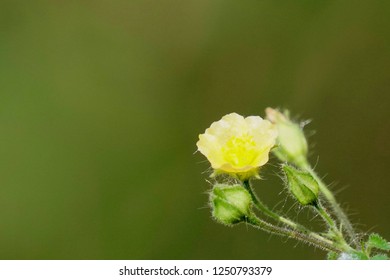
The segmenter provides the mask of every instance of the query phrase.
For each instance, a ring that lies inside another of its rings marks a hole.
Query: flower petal
[[[197,142],[198,150],[207,157],[213,168],[219,172],[234,173],[246,173],[255,175],[259,167],[265,164],[268,160],[268,156],[270,149],[274,146],[277,135],[277,130],[269,121],[257,116],[251,116],[246,118],[236,113],[233,113],[223,116],[219,121],[215,122],[206,130],[204,134],[199,135],[199,141]]]

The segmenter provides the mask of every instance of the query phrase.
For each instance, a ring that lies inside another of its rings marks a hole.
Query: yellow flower
[[[211,164],[212,168],[218,173],[228,173],[237,176],[239,179],[244,180],[257,175],[259,167],[263,165],[268,161],[270,149],[274,146],[277,135],[277,130],[269,121],[257,116],[250,116],[245,118],[238,114],[232,113],[224,116],[221,120],[213,123],[204,133],[199,135],[199,140],[197,143],[198,151],[205,155]]]

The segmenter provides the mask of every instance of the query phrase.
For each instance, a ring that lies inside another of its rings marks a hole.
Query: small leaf
[[[366,245],[370,248],[375,248],[388,251],[389,249],[390,251],[390,243],[388,242],[378,234],[374,234],[376,233],[369,235],[368,241]]]
[[[378,254],[372,257],[371,256],[371,260],[389,260],[388,256],[384,254]]]

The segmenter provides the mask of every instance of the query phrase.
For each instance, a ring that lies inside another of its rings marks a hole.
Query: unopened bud
[[[267,119],[273,123],[276,127],[278,131],[277,145],[279,145],[275,151],[276,156],[282,161],[292,162],[298,165],[304,161],[307,157],[308,147],[307,142],[302,129],[299,124],[293,122],[288,118],[287,113],[283,114],[277,110],[270,108],[266,108],[266,115]]]
[[[212,214],[215,219],[220,222],[226,225],[230,225],[238,223],[244,220],[249,214],[252,201],[251,196],[247,190],[240,185],[230,185],[216,184],[210,194],[210,200],[212,208]]]
[[[293,195],[299,202],[300,204],[304,205],[314,205],[317,203],[319,192],[319,187],[318,183],[312,176],[312,175],[305,171],[299,170],[293,167],[288,165],[284,165],[283,169],[286,175],[288,186],[290,191]]]

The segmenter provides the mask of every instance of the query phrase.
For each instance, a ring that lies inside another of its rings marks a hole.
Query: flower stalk
[[[318,182],[319,188],[321,193],[328,202],[337,218],[342,225],[345,230],[347,235],[352,243],[359,246],[355,231],[352,225],[347,216],[336,200],[335,196],[333,194],[326,185],[316,173],[310,165],[306,159],[300,166],[303,169],[310,173],[313,177]]]
[[[324,250],[339,253],[343,251],[336,247],[333,242],[326,239],[318,239],[311,236],[298,231],[296,231],[289,229],[276,226],[266,222],[260,219],[255,216],[248,216],[247,219],[247,223],[261,230],[278,235],[284,236],[298,240],[303,242],[308,243],[316,247]]]
[[[351,252],[355,251],[352,247],[348,245],[348,244],[345,240],[343,234],[338,228],[336,223],[330,215],[322,205],[318,202],[313,206],[322,218],[327,224],[329,227],[331,233],[332,231],[332,236],[336,243],[339,248],[344,252]]]
[[[321,242],[331,243],[331,241],[316,233],[308,229],[302,225],[287,218],[280,215],[269,209],[257,196],[253,190],[249,181],[250,180],[245,180],[243,184],[245,188],[250,194],[253,202],[259,211],[278,222],[280,222],[284,224],[293,230],[301,234],[308,236]]]

